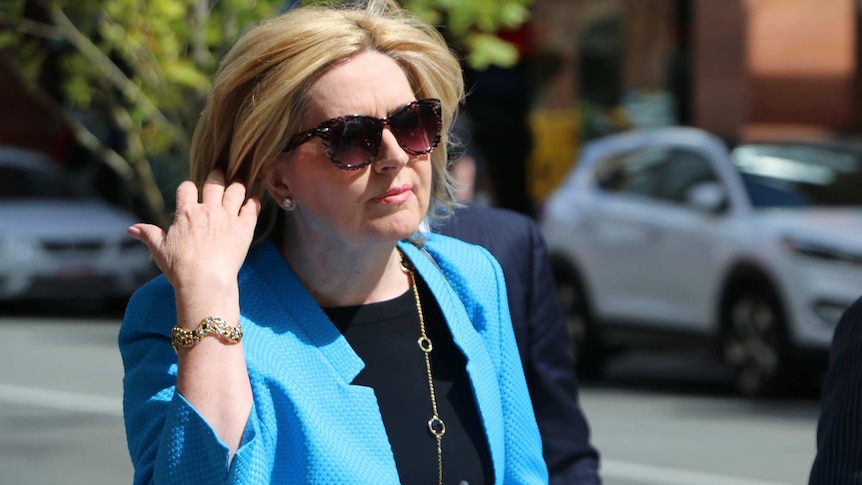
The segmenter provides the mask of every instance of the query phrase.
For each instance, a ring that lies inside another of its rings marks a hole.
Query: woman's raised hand
[[[134,224],[128,231],[131,236],[147,244],[157,264],[174,288],[177,308],[177,325],[190,330],[207,316],[218,316],[233,324],[240,319],[238,273],[248,253],[260,208],[260,202],[253,198],[246,200],[246,189],[241,183],[233,183],[226,187],[223,172],[213,171],[208,176],[199,195],[196,185],[190,181],[183,182],[177,189],[175,218],[167,232],[156,226],[148,224]],[[233,453],[239,446],[252,404],[252,394],[246,368],[242,344],[228,345],[218,339],[208,337],[192,348],[179,351],[178,363],[179,367],[176,388],[209,423]]]
[[[158,266],[177,291],[187,287],[204,289],[208,285],[236,286],[236,278],[251,245],[261,203],[255,198],[246,199],[246,189],[241,183],[235,182],[226,187],[223,173],[217,170],[210,173],[203,185],[200,203],[196,185],[190,181],[183,182],[177,189],[175,218],[167,232],[154,225],[140,223],[130,227],[128,233],[148,246]]]

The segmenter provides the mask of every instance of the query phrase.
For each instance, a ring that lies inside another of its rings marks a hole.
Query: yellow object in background
[[[577,108],[559,110],[535,110],[529,116],[529,123],[533,138],[533,149],[528,162],[527,173],[528,181],[528,189],[533,200],[540,203],[560,184],[574,164],[581,145],[581,116]]]

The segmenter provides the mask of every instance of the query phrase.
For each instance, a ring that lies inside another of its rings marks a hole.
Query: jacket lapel
[[[457,293],[449,283],[444,273],[430,254],[408,242],[402,242],[398,245],[426,282],[440,307],[451,332],[456,345],[463,353],[467,361],[466,369],[469,376],[479,413],[483,422],[494,468],[498,483],[503,476],[504,444],[502,402],[497,383],[493,362],[483,339],[477,331]],[[485,322],[479,322],[483,328]]]
[[[268,241],[261,244],[250,257],[251,266],[266,285],[283,316],[275,319],[270,316],[265,320],[275,334],[292,332],[306,344],[317,349],[348,386],[363,368],[364,364],[345,339],[319,306],[278,251],[273,242]]]
[[[361,472],[375,477],[375,483],[397,483],[397,469],[373,389],[350,384],[365,365],[299,280],[272,243],[264,242],[249,255],[250,271],[241,277],[253,279],[242,299],[266,299],[269,303],[242,305],[244,313],[243,317],[256,324],[247,328],[244,343],[256,359],[248,363],[264,381],[271,376],[289,376],[282,389],[305,424],[313,424],[305,429],[310,444],[324,443],[321,450],[310,449],[305,452],[325,460],[333,457],[330,445],[340,440],[342,448],[354,451],[349,457],[341,457],[327,466],[343,467],[348,475],[360,473],[350,466],[360,464]],[[358,474],[355,482],[362,482]]]

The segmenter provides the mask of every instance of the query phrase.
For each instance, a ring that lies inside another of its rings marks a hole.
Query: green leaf
[[[150,0],[149,7],[153,14],[158,15],[163,21],[179,19],[182,19],[186,17],[187,9],[186,5],[182,2],[175,0]]]
[[[203,91],[208,90],[210,83],[210,77],[197,69],[191,61],[181,59],[181,60],[166,62],[163,66],[167,81],[183,86]]]
[[[474,33],[467,36],[466,42],[469,47],[469,52],[467,56],[467,62],[470,67],[478,70],[487,69],[490,65],[495,65],[503,67],[510,67],[516,64],[518,59],[518,52],[516,47],[510,43],[492,34],[478,33]]]
[[[512,28],[518,27],[528,20],[529,15],[528,2],[506,2],[500,6],[498,13],[501,27]]]

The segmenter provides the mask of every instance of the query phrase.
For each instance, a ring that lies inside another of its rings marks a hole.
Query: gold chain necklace
[[[429,431],[436,441],[437,449],[438,473],[438,485],[442,485],[443,468],[442,461],[442,438],[446,431],[445,424],[438,414],[436,395],[432,374],[430,358],[430,353],[433,348],[432,342],[426,333],[425,324],[418,289],[412,268],[409,262],[405,260],[404,255],[401,253],[401,269],[408,277],[414,294],[420,325],[420,336],[417,342],[423,353],[432,407],[432,415],[427,423]]]

